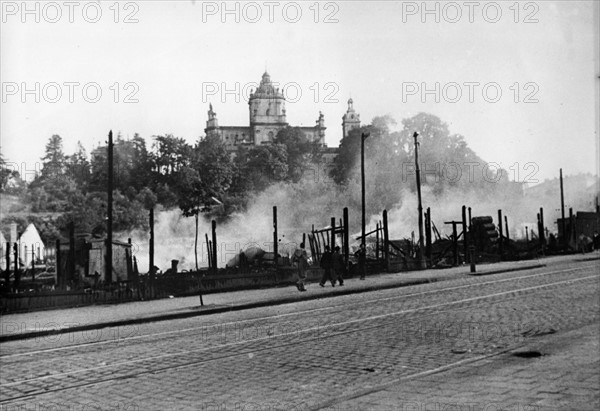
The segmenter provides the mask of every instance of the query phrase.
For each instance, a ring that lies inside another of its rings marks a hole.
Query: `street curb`
[[[533,269],[546,267],[548,265],[544,264],[536,264],[538,265],[533,265],[522,267],[517,267],[509,269],[505,269],[501,270],[502,269],[481,272],[469,273],[467,273],[471,276],[479,276],[490,275],[494,274],[512,272],[517,271],[521,271]]]
[[[144,317],[102,322],[59,329],[48,329],[31,332],[6,335],[0,336],[0,343],[22,340],[93,330],[110,327],[116,327],[162,321],[180,319],[238,311],[313,300],[330,297],[355,294],[380,290],[384,290],[437,282],[441,280],[441,276],[398,283],[374,285],[357,288],[338,288],[325,293],[315,294],[295,294],[282,298],[236,305],[227,305],[204,309],[166,314],[162,314]],[[532,269],[544,267],[544,263],[538,265],[495,270],[472,274],[470,275],[486,275]]]

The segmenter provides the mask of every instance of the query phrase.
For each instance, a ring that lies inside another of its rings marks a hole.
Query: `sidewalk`
[[[1,326],[0,342],[24,339],[76,331],[83,331],[107,327],[112,327],[175,319],[291,303],[334,296],[407,286],[470,276],[469,265],[446,269],[432,269],[420,271],[378,274],[368,276],[364,282],[354,278],[345,282],[343,287],[332,288],[329,284],[324,288],[319,287],[317,283],[309,283],[307,292],[299,293],[294,286],[218,293],[203,296],[204,306],[200,306],[199,296],[134,302],[118,304],[87,306],[83,307],[3,315],[0,319]],[[486,275],[498,273],[539,268],[556,260],[567,261],[575,260],[582,256],[573,255],[534,260],[477,265],[477,275]]]

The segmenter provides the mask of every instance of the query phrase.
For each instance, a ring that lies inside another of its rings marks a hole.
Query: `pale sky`
[[[341,137],[341,119],[350,96],[364,124],[379,115],[390,114],[398,121],[423,111],[436,115],[449,124],[451,132],[464,135],[468,143],[484,160],[514,169],[520,182],[533,170],[527,163],[536,163],[535,180],[556,177],[561,166],[566,175],[595,171],[597,75],[595,66],[593,1],[475,2],[472,10],[463,2],[429,2],[424,6],[433,13],[425,14],[421,2],[227,2],[230,13],[225,15],[222,2],[184,1],[119,2],[74,2],[73,7],[61,2],[27,2],[31,14],[24,13],[22,2],[2,1],[1,60],[2,103],[0,132],[2,155],[10,162],[21,164],[20,171],[32,170],[43,154],[45,143],[52,134],[62,135],[67,153],[73,152],[79,139],[88,152],[106,139],[109,129],[130,137],[137,132],[150,143],[151,135],[170,133],[194,143],[204,132],[209,101],[217,112],[220,125],[248,125],[248,106],[242,93],[259,81],[265,69],[288,93],[287,116],[290,125],[313,125],[320,111],[324,112],[328,146],[337,146]],[[40,102],[34,101],[37,82]],[[97,88],[103,95],[94,103]],[[421,96],[423,88],[435,91]],[[435,101],[436,82],[440,101]],[[24,87],[32,92],[22,95]]]

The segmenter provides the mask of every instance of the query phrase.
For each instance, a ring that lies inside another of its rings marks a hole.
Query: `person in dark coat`
[[[345,271],[345,266],[344,257],[341,255],[339,246],[335,246],[334,252],[332,256],[333,270],[334,275],[333,280],[334,285],[337,280],[342,287],[344,282],[343,279],[343,275]]]
[[[332,254],[329,246],[325,246],[325,250],[321,257],[320,263],[320,267],[324,270],[319,286],[324,287],[328,279],[331,283],[333,288],[335,285],[335,280],[333,279],[332,272],[333,265]]]
[[[359,250],[355,252],[355,257],[357,258],[358,262],[358,271],[360,276],[360,280],[364,280],[365,279],[366,271],[366,248],[364,244],[365,243],[361,243]]]

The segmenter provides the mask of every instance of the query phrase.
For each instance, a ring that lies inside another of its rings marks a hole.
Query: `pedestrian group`
[[[320,260],[320,266],[323,270],[323,274],[319,284],[321,287],[325,287],[325,283],[330,282],[332,287],[335,287],[336,283],[343,287],[344,283],[344,276],[347,270],[343,255],[340,252],[340,247],[336,246],[332,252],[327,244]],[[308,258],[304,243],[301,243],[299,248],[293,253],[291,261],[297,272],[297,280],[296,285],[299,291],[307,291],[305,285],[307,277],[306,271],[308,268]],[[365,280],[366,270],[366,249],[364,244],[361,244],[359,249],[354,254],[357,259],[358,271],[361,280]]]

